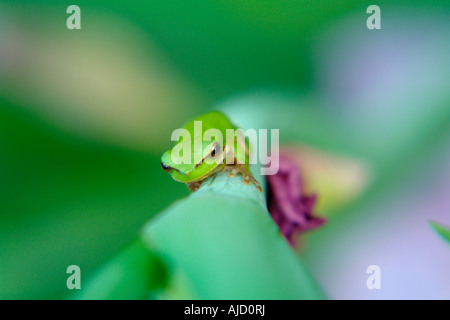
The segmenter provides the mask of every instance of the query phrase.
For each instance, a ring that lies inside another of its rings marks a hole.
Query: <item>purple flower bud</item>
[[[291,246],[295,247],[295,239],[297,235],[304,232],[321,226],[325,221],[325,219],[314,216],[313,211],[317,197],[315,194],[311,195],[304,194],[300,170],[294,162],[284,155],[280,153],[279,160],[279,169],[277,174],[267,176],[268,186],[268,209],[272,217]]]

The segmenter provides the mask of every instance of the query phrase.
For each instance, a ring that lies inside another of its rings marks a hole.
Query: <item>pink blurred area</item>
[[[320,44],[323,54],[317,57],[320,66],[316,75],[318,82],[334,106],[333,113],[355,133],[355,138],[371,146],[369,152],[376,157],[392,149],[391,155],[398,156],[396,166],[388,179],[394,182],[339,221],[330,221],[328,228],[309,238],[304,256],[311,270],[332,299],[450,299],[450,246],[429,226],[429,221],[436,221],[450,226],[450,199],[448,195],[450,188],[450,146],[448,135],[444,144],[439,147],[424,147],[421,161],[402,155],[425,135],[429,129],[425,123],[448,114],[448,90],[450,63],[447,56],[450,43],[448,36],[449,22],[438,12],[422,14],[398,11],[384,11],[382,29],[377,34],[364,30],[352,30],[344,23],[335,29],[332,36],[322,43],[328,45],[327,50]],[[369,265],[378,265],[381,271],[381,289],[371,289],[366,286],[369,275],[366,271]],[[405,175],[397,174],[405,166],[415,167],[413,171]]]
[[[450,162],[450,143],[437,153],[442,156],[434,158],[413,176],[402,183],[400,192],[394,195],[386,193],[384,201],[367,209],[363,216],[352,219],[347,231],[333,234],[333,241],[329,241],[327,247],[322,249],[320,257],[309,252],[307,256],[313,271],[331,298],[336,299],[450,299],[450,246],[429,227],[428,221],[433,220],[450,225],[450,199],[447,194],[450,189],[450,172],[447,167]],[[381,289],[369,290],[365,284],[369,275],[365,272],[369,265],[378,265],[381,269]]]

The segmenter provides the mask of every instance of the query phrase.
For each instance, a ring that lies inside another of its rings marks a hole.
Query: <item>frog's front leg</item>
[[[247,185],[250,185],[250,183],[254,184],[259,192],[262,192],[262,189],[260,183],[253,177],[252,173],[248,170],[247,166],[240,164],[233,164],[235,165],[225,166],[227,167],[223,169],[226,170],[230,170],[231,168],[231,171],[228,176],[230,177],[234,177],[237,173],[241,173],[244,179],[243,178],[243,183]]]
[[[247,167],[240,165],[238,167],[239,172],[244,176],[243,184],[249,185],[250,183],[254,184],[259,192],[261,192],[263,191],[261,186],[259,182],[254,178],[252,174],[248,169]]]
[[[198,190],[203,182],[203,179],[202,181],[198,181],[192,182],[187,183],[187,186],[190,191],[194,192]]]
[[[227,169],[232,171],[227,175],[230,177],[234,177],[239,170],[236,165],[232,165],[234,166],[231,166],[231,168]]]

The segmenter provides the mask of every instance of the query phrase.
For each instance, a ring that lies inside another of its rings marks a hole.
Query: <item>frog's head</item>
[[[166,151],[161,158],[161,165],[164,170],[172,175],[173,179],[185,183],[197,181],[200,181],[210,176],[222,168],[226,164],[224,159],[225,153],[222,144],[217,141],[211,142],[202,142],[196,151],[192,145],[190,149],[190,155],[184,155],[185,151],[181,142],[175,145],[173,149]]]

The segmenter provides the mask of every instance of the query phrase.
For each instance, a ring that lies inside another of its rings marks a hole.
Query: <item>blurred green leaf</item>
[[[167,274],[164,266],[161,260],[147,248],[143,242],[138,239],[129,245],[97,271],[85,284],[83,283],[81,289],[76,290],[75,294],[68,297],[74,299],[93,300],[97,300],[101,299],[106,300],[144,299],[150,298],[152,294],[166,285],[167,279]]]
[[[44,120],[3,100],[0,106],[0,147],[3,151],[0,160],[0,242],[1,261],[0,266],[0,299],[36,299],[57,298],[63,296],[67,290],[65,284],[67,276],[66,269],[71,264],[78,264],[87,277],[109,257],[120,250],[124,245],[136,236],[142,224],[179,197],[187,194],[186,186],[173,182],[160,167],[159,156],[130,151],[105,145],[85,139],[78,138],[49,126]]]
[[[450,227],[448,227],[436,222],[430,222],[431,227],[442,237],[447,241],[450,242]]]

